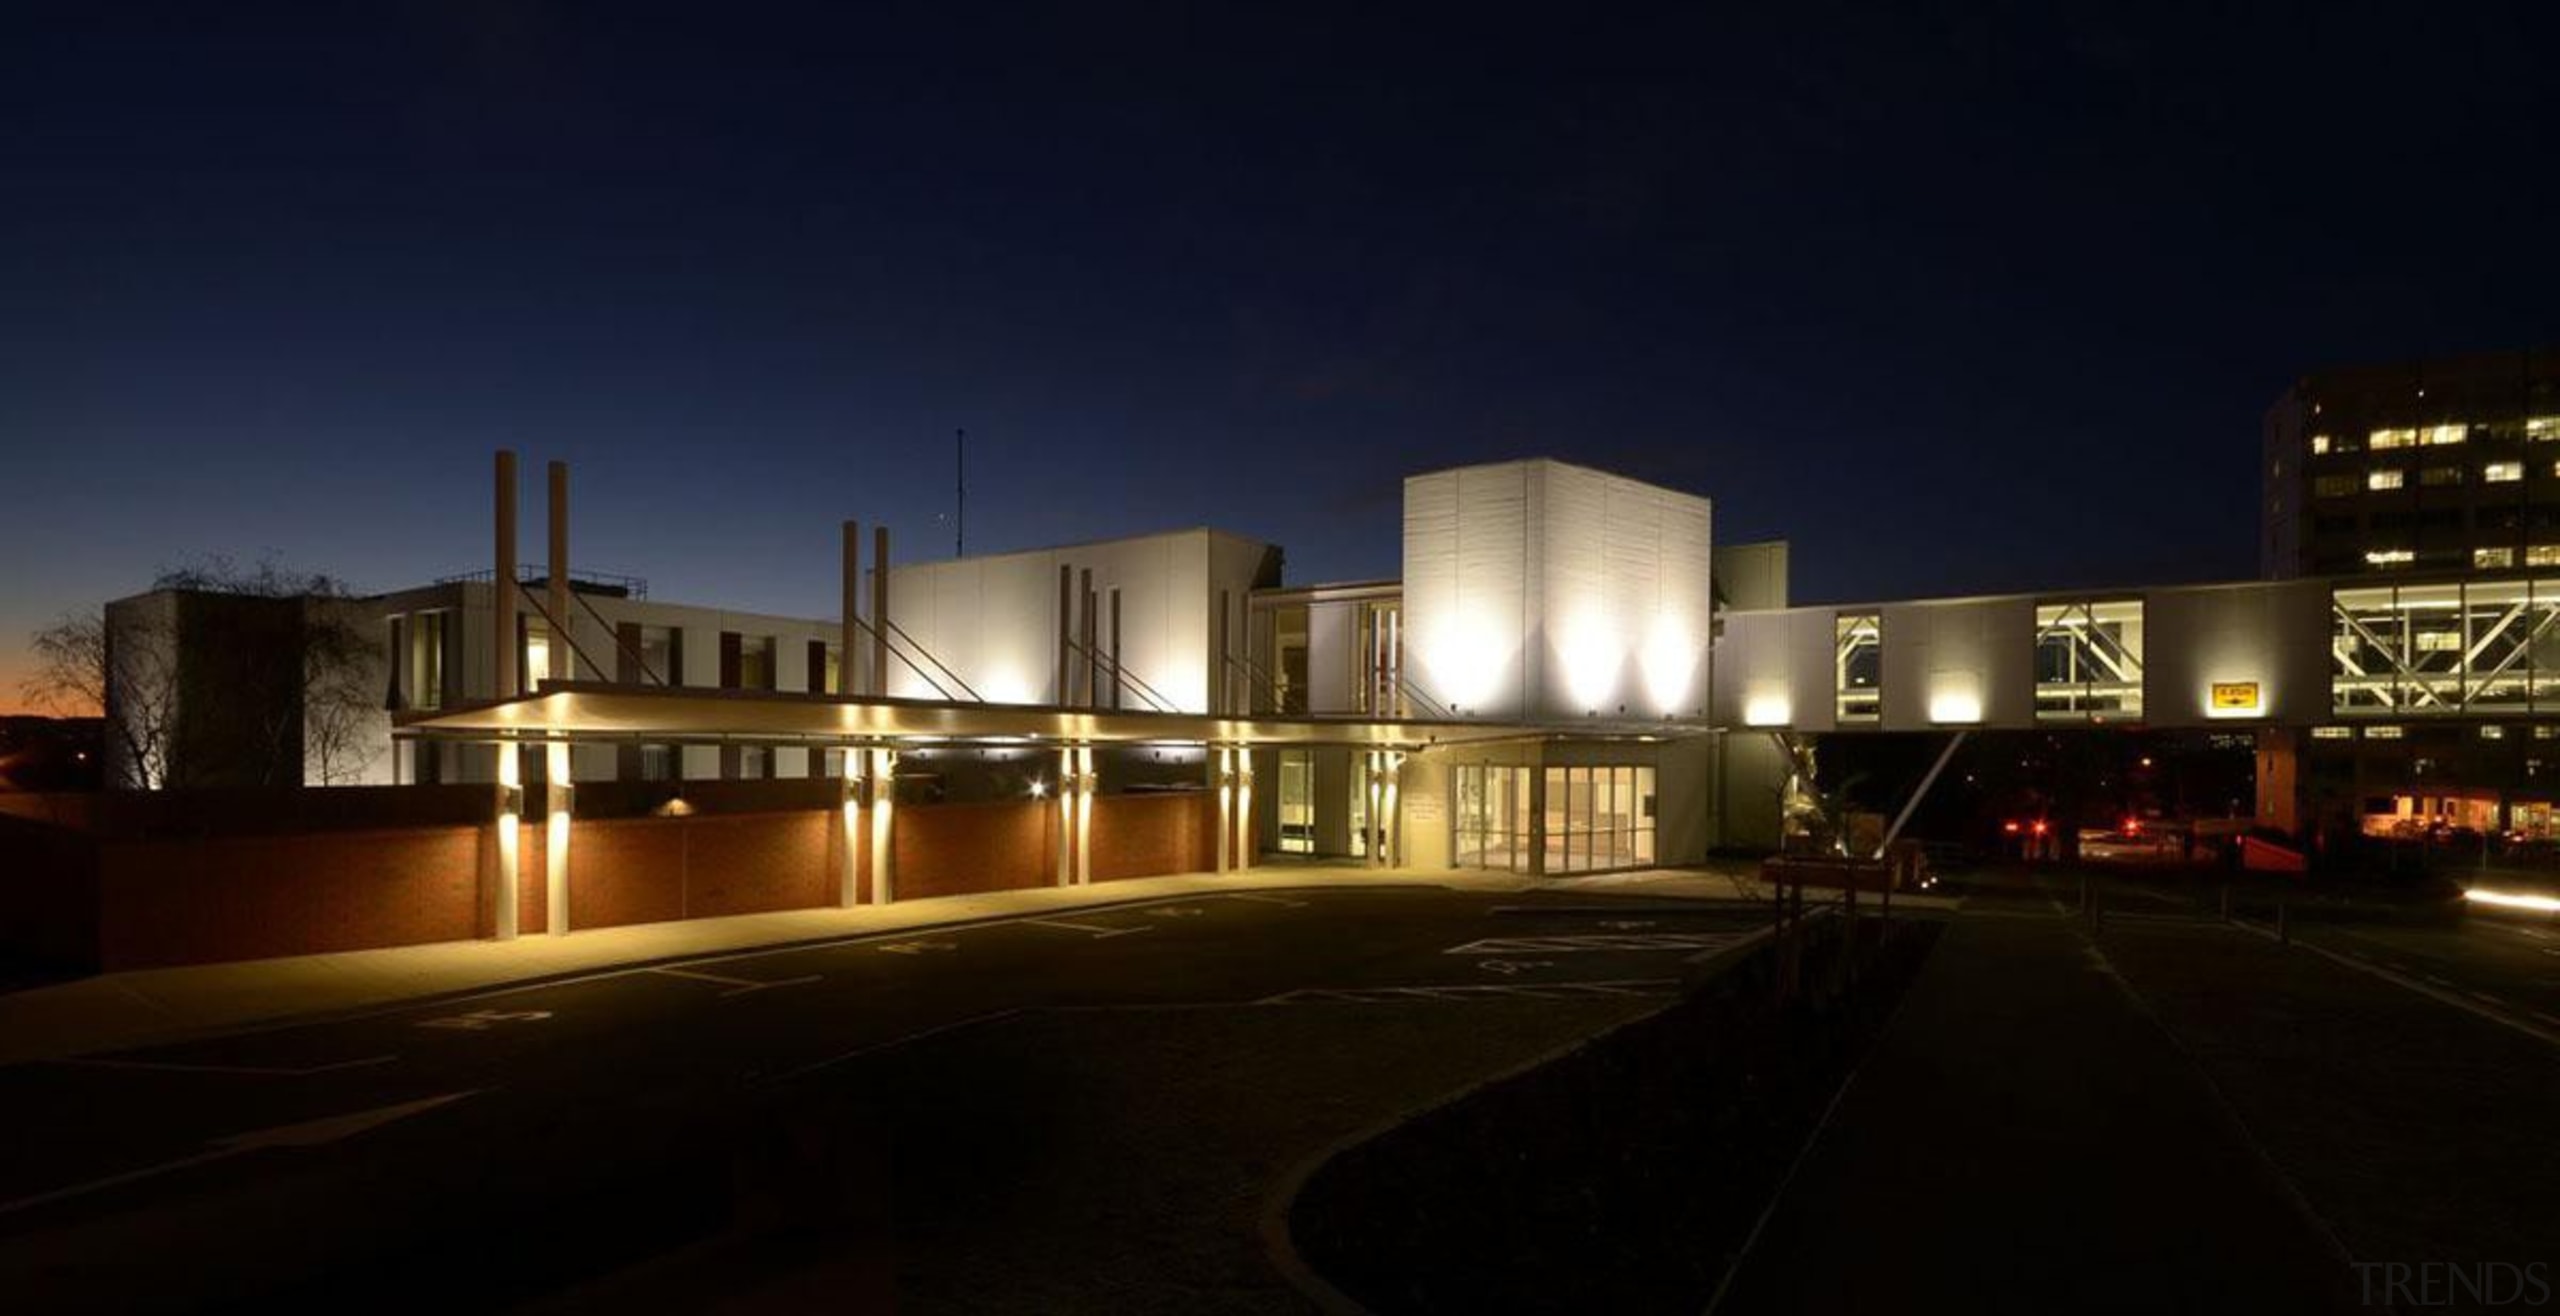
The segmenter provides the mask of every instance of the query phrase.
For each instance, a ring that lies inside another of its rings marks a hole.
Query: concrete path
[[[506,942],[479,940],[105,974],[0,995],[0,1064],[128,1048],[309,1016],[331,1014],[642,965],[1052,911],[1197,894],[1282,887],[1415,882],[1469,889],[1526,889],[1528,878],[1444,870],[1390,870],[1353,866],[1268,865],[1222,875],[1204,873],[916,900],[883,906],[797,910],[594,929],[555,938],[537,934]]]
[[[535,934],[511,942],[469,941],[116,973],[0,994],[0,1064],[115,1050],[428,998],[455,996],[642,965],[1055,911],[1214,892],[1312,886],[1422,883],[1466,890],[1588,890],[1689,899],[1731,899],[1757,896],[1735,873],[1721,870],[1656,870],[1556,880],[1473,872],[1268,863],[1225,875],[1204,873],[917,900],[887,906],[800,910],[579,931],[561,939]],[[1918,906],[1947,902],[1905,897]]]
[[[2319,1311],[2361,1309],[2349,1259],[2252,1140],[2207,1079],[2067,918],[2040,894],[1974,901],[1946,933],[1885,1035],[1851,1081],[1790,1179],[1714,1310],[1725,1313],[1924,1311],[2008,1312]]]

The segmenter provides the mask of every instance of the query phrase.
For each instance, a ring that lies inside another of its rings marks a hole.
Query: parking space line
[[[1025,925],[1072,930],[1088,934],[1097,939],[1101,939],[1150,931],[1152,926],[1115,927],[1082,923],[1059,919],[1034,919],[1021,920]]]
[[[1300,988],[1257,1000],[1256,1005],[1283,1005],[1307,1003],[1390,1003],[1412,1001],[1467,1001],[1514,999],[1565,999],[1603,997],[1657,997],[1673,993],[1678,988],[1678,979],[1622,979],[1549,983],[1437,984],[1355,988]]]
[[[380,1055],[365,1058],[301,1067],[207,1064],[180,1062],[132,1060],[97,1057],[72,1057],[43,1060],[39,1063],[78,1067],[155,1072],[200,1073],[257,1076],[300,1077],[391,1063],[399,1058],[395,1055]]]
[[[656,967],[647,971],[656,975],[724,985],[731,989],[718,994],[726,998],[774,988],[793,986],[819,981],[822,975],[809,975],[783,980],[759,980],[740,978],[676,967]]]
[[[772,1083],[787,1082],[850,1061],[984,1023],[996,1021],[1024,1013],[1030,1007],[1012,1007],[966,1017],[897,1037],[867,1044],[783,1071],[761,1080]]]
[[[1538,937],[1486,938],[1445,949],[1444,954],[1496,955],[1593,952],[1635,952],[1708,949],[1726,946],[1753,934],[1746,932],[1722,933],[1633,933],[1570,935]]]
[[[1269,904],[1293,908],[1304,908],[1310,902],[1244,893],[1220,893],[1223,899]]]

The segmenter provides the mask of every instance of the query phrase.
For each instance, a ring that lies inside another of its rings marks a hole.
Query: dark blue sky
[[[2258,417],[2290,376],[2318,365],[2555,341],[2554,32],[2533,8],[2163,7],[1682,6],[1651,16],[1465,6],[1420,19],[1296,7],[1063,5],[1047,10],[419,3],[238,14],[228,5],[16,5],[0,23],[0,515],[0,708],[14,699],[19,635],[61,610],[134,589],[189,553],[278,554],[380,588],[482,564],[490,448],[577,464],[581,557],[650,577],[661,596],[831,613],[834,522],[888,518],[904,556],[949,552],[950,431],[972,433],[971,546],[991,550],[1205,521],[1285,544],[1293,580],[1393,574],[1399,476],[1438,465],[1542,452],[1627,471],[1714,497],[1720,538],[1791,537],[1800,598],[1847,598],[2252,574]]]

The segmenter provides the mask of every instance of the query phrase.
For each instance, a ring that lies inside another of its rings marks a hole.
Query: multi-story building
[[[2387,573],[2436,573],[2560,566],[2560,352],[2527,350],[2326,371],[2302,377],[2267,411],[2263,429],[2262,573],[2269,578]]]

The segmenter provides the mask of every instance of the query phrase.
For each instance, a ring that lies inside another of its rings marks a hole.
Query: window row
[[[2364,435],[2319,433],[2310,436],[2310,451],[2314,455],[2365,450],[2382,451],[2461,444],[2476,436],[2486,440],[2560,441],[2560,417],[2546,416],[2517,420],[2369,429]]]
[[[2139,599],[2093,599],[2043,605],[2035,613],[2035,692],[2038,717],[2054,720],[2139,716],[2142,710],[2143,604]],[[1842,613],[1835,620],[1835,718],[1844,723],[1874,722],[1881,718],[1882,616],[1878,613]]]
[[[2315,476],[2312,486],[2315,498],[2346,498],[2360,492],[2387,492],[2409,488],[2411,472],[2403,467],[2374,468],[2359,475],[2346,472]],[[2509,460],[2484,463],[2480,468],[2479,482],[2489,484],[2519,483],[2526,478],[2527,463]],[[2419,487],[2453,487],[2463,485],[2470,476],[2463,466],[2433,466],[2419,469],[2416,474]],[[2538,470],[2560,479],[2560,461]]]
[[[2512,580],[2340,589],[2333,593],[2332,706],[2339,713],[2383,714],[2560,708],[2560,580]]]

